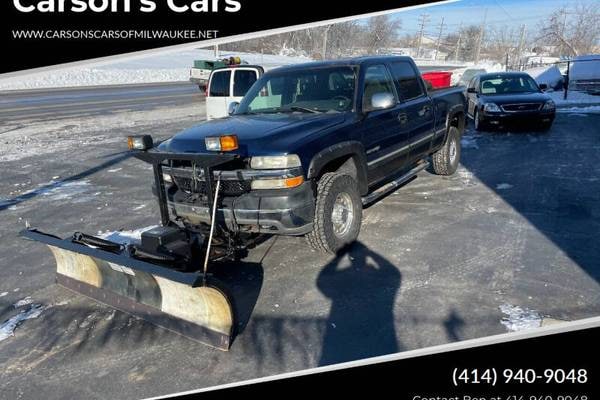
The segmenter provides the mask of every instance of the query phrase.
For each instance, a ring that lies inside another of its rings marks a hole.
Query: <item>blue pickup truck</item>
[[[431,163],[433,172],[440,175],[452,175],[459,165],[461,136],[465,127],[466,104],[464,88],[458,87],[429,91],[410,57],[380,56],[301,64],[277,68],[263,75],[250,89],[240,102],[231,105],[229,117],[198,124],[176,135],[150,150],[141,142],[131,148],[144,149],[161,160],[159,183],[165,192],[162,209],[164,222],[175,224],[190,232],[200,232],[212,221],[218,222],[220,232],[231,238],[244,234],[304,235],[315,249],[333,253],[355,240],[360,232],[363,207],[407,182]],[[197,167],[193,155],[221,157],[210,170]],[[168,158],[168,154],[191,155]],[[207,174],[212,176],[207,184]]]

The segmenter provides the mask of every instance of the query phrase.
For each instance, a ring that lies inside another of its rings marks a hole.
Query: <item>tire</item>
[[[479,117],[479,110],[476,109],[474,113],[473,119],[474,121],[474,127],[476,131],[480,131],[485,129],[484,123],[483,122]]]
[[[455,173],[459,164],[461,152],[461,146],[460,144],[461,136],[458,128],[451,126],[448,131],[446,141],[442,147],[432,155],[432,164],[434,172],[438,175],[451,175]]]
[[[326,173],[320,179],[317,186],[317,195],[313,225],[313,230],[305,236],[311,247],[318,251],[335,254],[342,248],[356,240],[360,231],[362,219],[362,207],[361,198],[356,181],[350,175],[337,173]],[[334,207],[338,215],[334,217]]]

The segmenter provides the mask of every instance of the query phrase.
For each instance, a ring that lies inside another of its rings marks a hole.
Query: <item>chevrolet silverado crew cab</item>
[[[412,178],[431,163],[435,174],[450,175],[456,171],[460,157],[460,139],[465,126],[466,105],[464,87],[448,88],[429,93],[412,58],[391,57],[369,57],[286,66],[266,72],[251,87],[240,103],[231,103],[229,116],[199,124],[176,135],[147,151],[163,160],[158,179],[166,189],[165,210],[172,223],[191,231],[199,230],[215,221],[222,232],[232,237],[243,234],[305,235],[313,248],[333,253],[356,239],[361,226],[362,208]],[[213,170],[199,168],[193,160],[201,157],[215,157],[220,164]],[[207,190],[216,181],[215,191]],[[205,170],[212,176],[207,183]],[[179,155],[169,160],[169,155]]]
[[[502,72],[481,74],[473,78],[467,88],[468,110],[468,116],[472,118],[476,130],[484,130],[490,128],[511,125],[531,125],[541,130],[549,130],[554,120],[556,106],[551,97],[542,91],[547,88],[544,84],[538,85],[530,75],[520,72]]]

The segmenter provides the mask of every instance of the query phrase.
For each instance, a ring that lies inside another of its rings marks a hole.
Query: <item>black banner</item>
[[[4,57],[0,67],[0,73],[4,73],[137,51],[190,42],[265,30],[428,3],[433,1],[399,0],[380,0],[324,3],[316,0],[304,0],[300,2],[287,2],[275,0],[53,0],[6,0],[1,2],[1,11],[4,21],[1,32]]]
[[[200,398],[242,396],[246,398],[277,393],[292,393],[296,396],[334,396],[333,398],[363,394],[401,399],[423,400],[589,400],[597,398],[599,365],[595,349],[600,338],[600,328],[588,329],[453,351],[314,374],[241,386],[186,396],[181,398]]]

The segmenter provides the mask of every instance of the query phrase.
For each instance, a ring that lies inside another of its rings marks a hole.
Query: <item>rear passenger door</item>
[[[433,103],[427,94],[422,80],[418,72],[410,62],[406,61],[396,61],[391,63],[391,69],[404,111],[406,115],[405,119],[404,128],[408,133],[408,140],[410,147],[409,160],[412,161],[425,155],[429,151],[433,135],[435,118],[434,117]]]
[[[399,116],[401,109],[392,77],[386,65],[382,64],[365,66],[362,94],[362,110],[364,117],[362,124],[362,136],[367,158],[370,183],[374,183],[386,177],[394,167],[394,160],[405,155],[400,149],[401,143],[407,139],[402,137],[402,131]],[[382,110],[373,110],[371,104],[373,96],[380,93],[391,93],[394,97],[394,105],[390,108]]]

